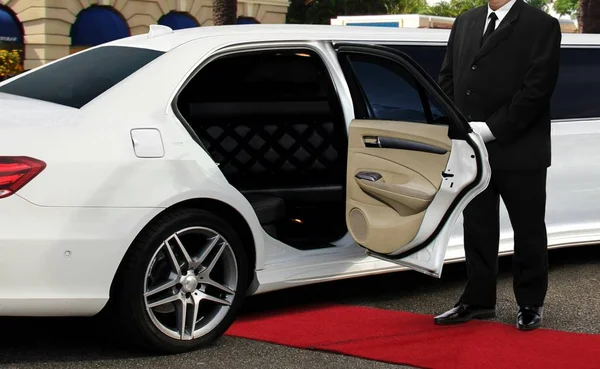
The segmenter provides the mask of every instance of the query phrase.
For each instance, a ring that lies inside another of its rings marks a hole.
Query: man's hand
[[[482,122],[469,122],[469,124],[473,130],[474,131],[480,135],[484,141],[486,143],[490,141],[495,140],[495,138],[487,124],[488,123]]]

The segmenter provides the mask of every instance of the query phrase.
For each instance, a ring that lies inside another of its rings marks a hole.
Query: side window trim
[[[423,107],[425,117],[428,124],[433,124],[434,122],[433,114],[431,108],[431,107],[427,93],[424,87],[419,83],[417,86],[418,91]]]
[[[347,58],[338,57],[338,62],[347,83],[351,101],[352,100],[355,119],[365,119],[372,115],[372,111],[364,96],[364,93],[361,86],[356,77],[356,74]]]

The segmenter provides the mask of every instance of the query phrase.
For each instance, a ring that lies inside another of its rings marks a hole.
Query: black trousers
[[[547,169],[524,171],[493,171],[490,184],[487,189],[475,198],[466,208],[463,213],[464,223],[464,244],[466,255],[468,282],[460,301],[467,304],[485,307],[493,307],[496,303],[496,288],[500,231],[499,222],[499,201],[501,196],[507,209],[514,234],[513,281],[514,293],[519,306],[542,306],[547,292],[548,277],[547,235],[545,222],[546,188]]]

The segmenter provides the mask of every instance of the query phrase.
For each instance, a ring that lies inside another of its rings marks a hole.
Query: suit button
[[[468,115],[467,118],[468,120],[472,120],[472,116],[470,115]]]
[[[476,64],[475,66],[474,64],[471,68],[472,70],[476,70],[477,68]]]
[[[467,90],[466,94],[469,95],[473,94],[472,93],[471,90]]]

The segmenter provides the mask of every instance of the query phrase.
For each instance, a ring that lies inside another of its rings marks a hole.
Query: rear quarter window
[[[563,47],[561,51],[561,62],[559,74],[555,90],[552,98],[551,109],[552,119],[558,120],[567,119],[577,119],[600,118],[600,48],[574,47]]]
[[[163,52],[147,49],[116,46],[106,46],[82,52],[31,72],[0,87],[0,92],[54,103],[77,108],[82,107],[162,54]]]

